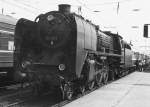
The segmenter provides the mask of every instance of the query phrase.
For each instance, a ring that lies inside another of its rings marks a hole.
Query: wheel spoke
[[[115,72],[113,71],[111,71],[111,80],[115,80]]]
[[[103,75],[103,80],[104,84],[106,84],[108,80],[108,72],[106,70]]]
[[[73,95],[73,93],[70,89],[70,91],[66,92],[66,98],[69,100],[71,100]]]
[[[98,73],[96,76],[96,84],[99,86],[103,85],[102,84],[102,80],[103,78],[102,73]]]
[[[80,90],[81,94],[84,94],[85,90],[85,86],[80,86]]]
[[[66,84],[65,83],[64,88],[63,92],[64,90],[64,95],[67,100],[71,100],[73,96],[73,90],[71,86],[72,85]]]
[[[88,89],[91,90],[93,89],[91,88],[95,88],[94,87],[95,82],[93,81],[91,82],[89,82],[88,85]]]
[[[62,100],[65,100],[65,93],[63,87],[62,83],[60,87]]]

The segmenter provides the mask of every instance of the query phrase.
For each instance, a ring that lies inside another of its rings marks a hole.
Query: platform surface
[[[139,72],[135,72],[114,82],[98,89],[97,90],[74,101],[64,106],[65,107],[150,107],[150,73]]]

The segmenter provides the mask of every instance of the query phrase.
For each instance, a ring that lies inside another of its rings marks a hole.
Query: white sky
[[[20,17],[27,18],[33,20],[39,14],[54,10],[58,10],[58,9],[57,5],[63,3],[72,4],[71,11],[74,12],[78,13],[78,7],[81,6],[82,8],[82,13],[81,13],[85,18],[90,20],[94,23],[100,26],[100,29],[105,30],[111,30],[111,31],[116,33],[117,32],[121,35],[122,35],[124,39],[128,42],[132,41],[133,47],[134,50],[149,54],[150,54],[150,39],[147,39],[143,38],[143,26],[146,22],[150,24],[150,0],[0,0],[0,9],[1,11],[3,7],[4,9],[4,14],[13,16],[17,18],[22,18]],[[117,2],[119,2],[119,12],[117,15]],[[133,9],[139,9],[139,11],[133,11]],[[132,26],[138,26],[138,28],[132,28]],[[100,11],[98,12],[93,12],[95,11]],[[14,13],[16,14],[11,14]]]

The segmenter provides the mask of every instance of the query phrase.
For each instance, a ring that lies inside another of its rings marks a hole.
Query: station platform
[[[65,107],[150,107],[150,73],[142,72],[134,72],[120,79],[102,87],[93,92],[78,99],[64,106]]]

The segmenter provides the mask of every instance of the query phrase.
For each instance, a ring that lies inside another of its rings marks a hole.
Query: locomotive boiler
[[[95,84],[99,86],[104,83],[107,83],[108,79],[113,79],[120,76],[120,67],[122,55],[122,47],[121,45],[122,37],[115,34],[108,34],[99,30],[98,26],[95,25],[89,21],[78,15],[70,12],[70,5],[63,4],[59,6],[59,11],[52,11],[38,16],[35,21],[31,21],[26,19],[21,19],[17,22],[15,32],[15,40],[14,65],[18,76],[25,78],[33,82],[34,86],[37,91],[41,92],[41,90],[49,90],[52,88],[58,88],[61,90],[63,98],[70,99],[74,93],[78,91],[82,93],[87,89],[92,89]]]

